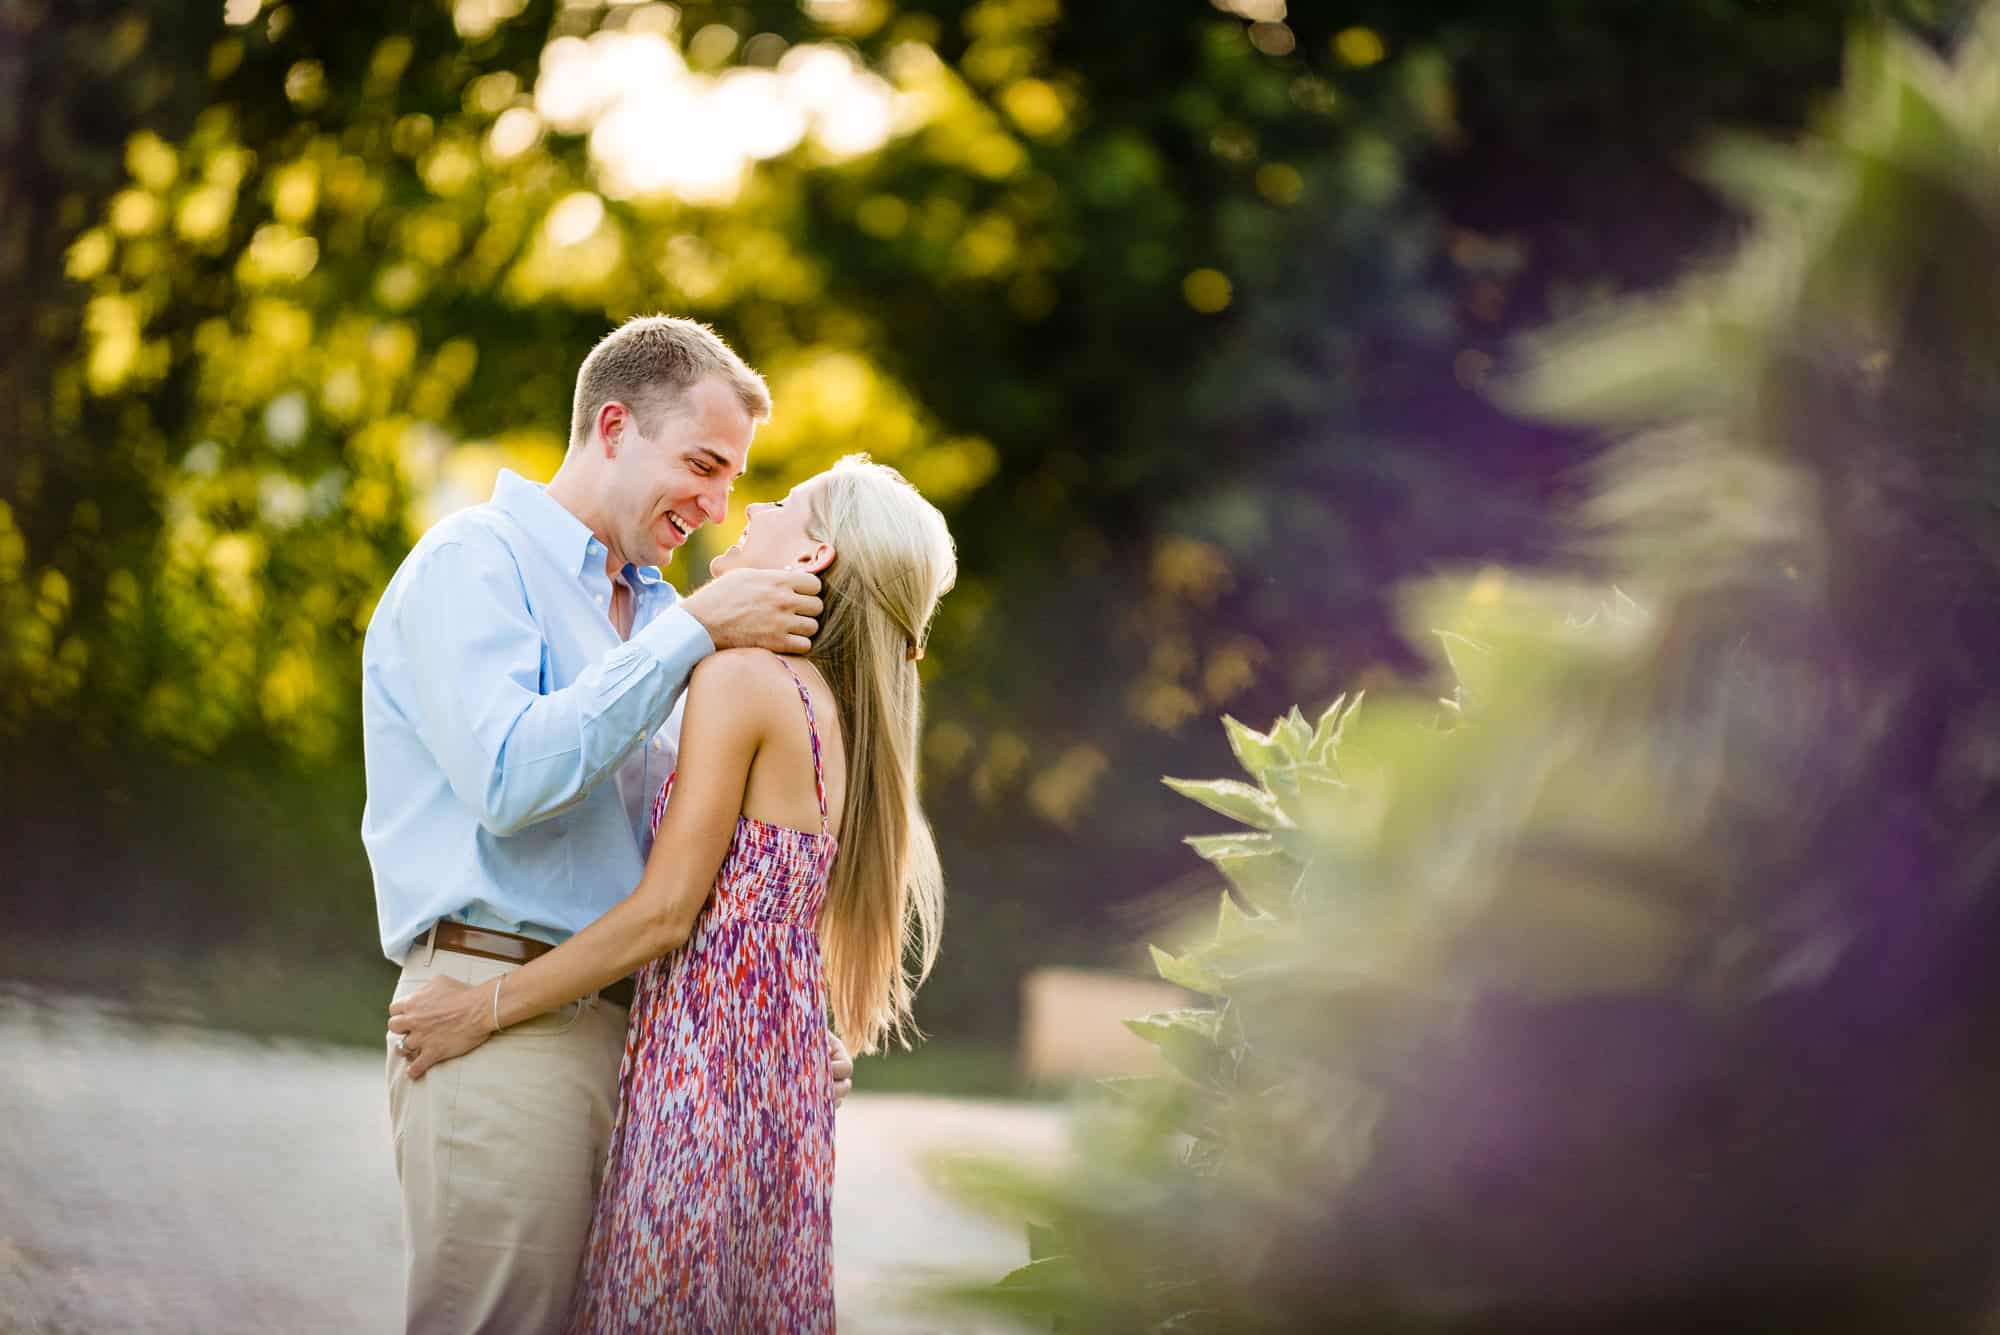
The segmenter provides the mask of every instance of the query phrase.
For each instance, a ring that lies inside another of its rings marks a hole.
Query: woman
[[[943,517],[894,471],[853,456],[795,488],[784,502],[752,506],[744,538],[710,565],[714,574],[739,566],[813,569],[823,580],[821,630],[802,662],[755,650],[730,650],[707,658],[691,677],[678,768],[654,803],[655,845],[638,888],[592,926],[487,988],[439,978],[392,1009],[391,1030],[404,1033],[413,1078],[482,1042],[493,1031],[573,1001],[639,968],[620,1083],[620,1110],[568,1327],[573,1330],[832,1330],[830,1205],[833,1147],[823,1031],[829,1002],[835,1026],[857,1054],[911,1033],[911,998],[936,957],[942,906],[941,869],[915,790],[921,695],[916,665],[936,602],[955,580],[956,561]]]

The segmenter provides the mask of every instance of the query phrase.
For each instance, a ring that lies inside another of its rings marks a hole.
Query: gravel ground
[[[0,989],[0,1331],[70,1335],[83,1332],[370,1332],[396,1329],[401,1295],[399,1223],[380,1059],[367,1052],[252,1041],[205,1031],[139,1025],[96,1003]],[[943,1276],[995,1277],[1026,1259],[1023,1231],[962,1210],[930,1186],[926,1166],[935,1156],[966,1149],[1041,1155],[1060,1145],[1059,1114],[1041,1106],[862,1093],[850,1097],[839,1115],[834,1219],[837,1289],[843,1332],[975,1330],[965,1317],[911,1310],[902,1297],[912,1282]]]

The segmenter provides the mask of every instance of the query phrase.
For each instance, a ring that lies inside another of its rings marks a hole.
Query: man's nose
[[[701,492],[697,497],[705,522],[719,524],[726,520],[728,491],[723,486]]]

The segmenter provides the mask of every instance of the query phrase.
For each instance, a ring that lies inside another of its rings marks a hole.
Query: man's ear
[[[824,571],[832,562],[836,554],[835,549],[828,543],[820,542],[815,544],[812,550],[798,559],[799,568],[817,574]]]
[[[603,442],[607,457],[614,457],[622,446],[622,435],[631,415],[626,406],[612,399],[600,406],[594,420],[595,430]]]

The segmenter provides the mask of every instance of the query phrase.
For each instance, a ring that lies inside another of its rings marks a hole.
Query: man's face
[[[635,414],[625,415],[611,462],[608,508],[614,517],[614,534],[625,560],[640,565],[666,565],[691,533],[705,523],[719,523],[726,517],[729,490],[744,468],[756,425],[724,380],[710,376],[685,393],[678,411],[656,415],[650,435]]]

